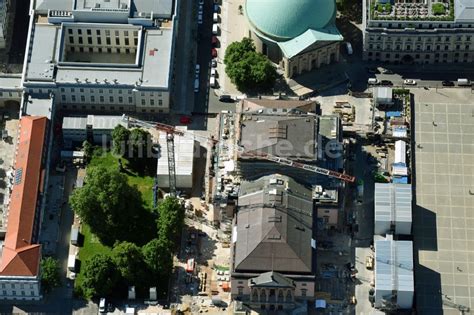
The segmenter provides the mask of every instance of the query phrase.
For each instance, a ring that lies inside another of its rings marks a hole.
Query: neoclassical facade
[[[440,17],[432,15],[429,10],[430,1],[426,4],[406,3],[395,3],[389,13],[381,14],[368,8],[373,7],[373,2],[378,0],[364,0],[366,9],[363,37],[363,59],[371,61],[379,61],[391,63],[411,64],[416,63],[421,64],[469,62],[474,62],[474,13],[474,2],[469,0],[455,0],[451,2],[443,2],[446,14]],[[412,12],[406,16],[398,16],[404,12]],[[417,17],[409,16],[416,13]]]
[[[336,8],[335,1],[311,0],[296,0],[292,1],[276,0],[271,1],[259,0],[246,0],[245,13],[251,30],[250,37],[254,40],[257,50],[268,56],[270,60],[280,65],[286,78],[290,78],[311,70],[321,67],[321,65],[339,61],[339,49],[340,43],[343,39],[335,25]]]

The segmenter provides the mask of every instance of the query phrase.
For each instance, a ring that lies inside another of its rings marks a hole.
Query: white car
[[[217,77],[218,75],[217,74],[217,70],[214,68],[212,68],[211,71],[211,77]]]
[[[198,75],[199,75],[200,71],[200,64],[196,64],[195,69],[195,74]]]
[[[417,83],[415,80],[411,79],[405,79],[404,82],[405,85],[416,85]]]
[[[199,5],[198,12],[198,14],[203,14],[203,5]]]
[[[202,24],[203,22],[203,18],[202,14],[198,14],[198,24]]]

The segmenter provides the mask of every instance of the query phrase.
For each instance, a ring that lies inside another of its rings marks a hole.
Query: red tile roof
[[[36,276],[39,270],[40,250],[40,245],[36,244],[31,244],[38,198],[38,194],[41,178],[41,165],[47,121],[46,117],[25,116],[21,118],[20,122],[19,135],[15,160],[15,178],[10,200],[7,228],[0,267],[0,275],[19,276]]]

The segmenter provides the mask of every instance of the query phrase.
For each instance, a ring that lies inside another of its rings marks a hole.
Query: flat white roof
[[[3,90],[20,90],[22,89],[21,84],[21,76],[0,76],[0,89]]]
[[[374,203],[375,205],[375,221],[402,222],[412,222],[412,195],[411,184],[378,183],[375,183]]]
[[[171,55],[172,51],[173,33],[172,29],[160,29],[158,30],[148,30],[145,35],[145,48],[143,53],[144,55],[142,86],[168,86],[169,83],[170,65],[172,59]]]
[[[413,259],[413,241],[396,241],[388,239],[383,240],[375,240],[375,289],[380,290],[414,292]]]
[[[85,131],[87,126],[87,118],[85,117],[64,117],[63,119],[62,130],[71,129],[77,130],[77,129]]]
[[[88,115],[87,118],[87,125],[91,125],[93,129],[107,129],[111,130],[115,128],[117,126],[121,124],[125,127],[127,127],[125,122],[122,120],[122,116],[99,115],[98,115]]]
[[[375,90],[376,99],[389,99],[391,100],[393,96],[391,87],[379,87],[375,88],[376,92]]]
[[[28,62],[25,81],[44,81],[60,83],[73,84],[86,84],[86,78],[89,85],[100,84],[104,86],[117,85],[136,85],[145,88],[155,88],[168,89],[172,64],[173,30],[169,28],[157,29],[147,29],[142,40],[141,49],[136,53],[141,53],[141,64],[137,66],[132,65],[119,67],[109,64],[87,64],[57,65],[59,54],[61,49],[60,26],[47,24],[36,24],[32,36],[33,40],[32,47]],[[132,27],[128,24],[112,24],[110,28],[125,27]],[[81,23],[86,28],[88,23]],[[54,70],[55,64],[57,69],[55,75]],[[104,24],[103,28],[108,29]]]
[[[27,69],[26,77],[31,80],[52,81],[54,73],[54,64],[57,58],[56,51],[56,45],[58,42],[58,36],[59,30],[57,26],[46,24],[36,24],[34,32],[32,47]]]
[[[185,136],[175,136],[174,141],[175,163],[176,175],[192,175],[193,167],[194,155],[195,141],[192,136],[192,132],[188,131]],[[166,139],[166,133],[160,132],[159,139],[160,148],[160,152],[157,164],[157,175],[168,175],[168,153]],[[176,129],[182,130],[186,130],[186,127],[179,127]]]

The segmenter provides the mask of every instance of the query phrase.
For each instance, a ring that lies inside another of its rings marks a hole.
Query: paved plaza
[[[421,96],[415,106],[415,146],[415,159],[416,205],[414,209],[414,225],[413,232],[415,244],[415,281],[416,303],[419,314],[461,314],[460,310],[474,309],[474,104],[463,103],[464,98],[473,98],[469,91],[465,91],[463,97],[449,97],[445,95],[439,95],[438,100],[447,103],[436,103],[434,99],[428,103],[422,102],[427,99]],[[432,97],[437,95],[431,92]],[[460,94],[459,90],[453,92]]]

